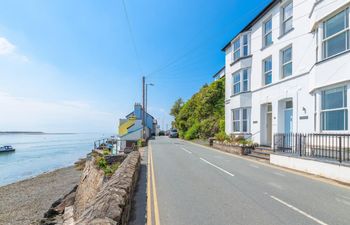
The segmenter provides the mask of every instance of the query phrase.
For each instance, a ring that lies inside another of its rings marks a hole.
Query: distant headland
[[[37,135],[54,135],[61,134],[59,135],[70,134],[76,134],[74,133],[49,133],[38,131],[0,131],[0,135],[7,135],[20,134]]]

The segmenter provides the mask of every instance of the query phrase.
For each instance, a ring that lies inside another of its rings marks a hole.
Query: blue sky
[[[149,90],[149,111],[157,118],[160,125],[170,124],[171,118],[168,113],[174,101],[178,98],[189,99],[204,83],[212,82],[212,75],[224,65],[224,56],[220,49],[271,0],[255,0],[245,1],[237,0],[205,1],[193,0],[149,0],[145,1],[125,0],[128,15],[138,54],[135,53],[123,7],[122,0],[106,0],[102,1],[86,0],[1,0],[0,15],[0,105],[0,130],[37,130],[49,132],[116,132],[118,118],[122,117],[131,111],[135,102],[141,102],[141,76],[145,75],[148,81],[156,85]]]

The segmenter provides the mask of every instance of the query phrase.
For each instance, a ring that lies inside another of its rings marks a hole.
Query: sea
[[[78,160],[86,156],[93,148],[94,141],[104,138],[108,138],[112,134],[86,133],[81,134],[0,134],[0,146],[7,145],[13,145],[11,146],[17,150],[15,152],[5,153],[0,153],[0,186],[2,186],[39,175],[39,174],[52,171],[61,168],[73,165]]]

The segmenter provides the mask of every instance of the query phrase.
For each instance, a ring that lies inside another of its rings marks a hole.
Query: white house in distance
[[[225,106],[226,133],[249,136],[260,145],[269,146],[273,145],[273,136],[277,133],[349,133],[350,77],[350,15],[350,0],[274,0],[267,6],[223,48],[225,55],[225,77],[226,81]]]

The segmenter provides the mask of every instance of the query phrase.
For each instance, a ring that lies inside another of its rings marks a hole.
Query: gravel
[[[33,178],[17,182],[6,186],[0,187],[0,224],[5,225],[28,225],[43,218],[43,214],[47,211],[53,202],[70,192],[79,181],[81,173],[81,171],[77,171],[73,166],[60,169],[47,173],[45,173]]]

